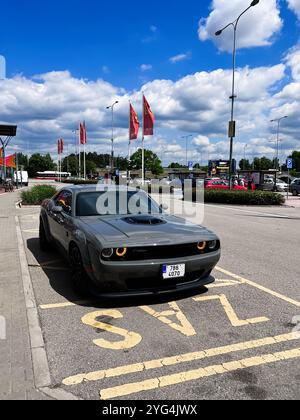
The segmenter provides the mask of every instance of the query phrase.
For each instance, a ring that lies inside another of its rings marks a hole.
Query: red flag
[[[64,141],[63,139],[59,139],[58,142],[58,154],[62,154],[64,150]]]
[[[144,109],[143,116],[144,114],[143,129],[144,133],[143,131],[144,136],[152,136],[154,133],[154,122],[155,120],[154,115],[148,102],[144,95],[143,97],[143,105]]]
[[[64,150],[64,140],[62,139],[60,139],[60,146],[61,154],[63,154]]]
[[[85,145],[87,142],[87,132],[85,122],[81,123],[80,124],[80,144]]]
[[[140,124],[138,118],[138,116],[135,110],[131,104],[130,105],[130,140],[136,140],[138,137],[139,128]]]

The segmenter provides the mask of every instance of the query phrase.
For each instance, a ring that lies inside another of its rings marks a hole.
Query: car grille
[[[128,248],[127,253],[125,257],[121,258],[114,256],[110,259],[113,261],[142,261],[149,260],[153,261],[157,260],[174,259],[195,256],[212,252],[207,247],[203,252],[199,251],[197,247],[198,243],[193,243],[189,244],[172,245],[162,246],[141,247],[133,248]],[[220,241],[217,242],[217,247],[214,251],[220,249]]]

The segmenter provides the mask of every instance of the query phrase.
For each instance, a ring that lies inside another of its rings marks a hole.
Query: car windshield
[[[95,192],[86,192],[78,194],[76,205],[76,215],[79,217],[118,215],[147,214],[157,214],[162,213],[162,210],[155,201],[150,198],[146,193],[138,191],[97,191]]]

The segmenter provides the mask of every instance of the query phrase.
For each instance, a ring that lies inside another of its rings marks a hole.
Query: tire
[[[294,197],[298,196],[298,191],[297,190],[293,190],[292,192],[293,196],[296,196]]]
[[[41,251],[46,252],[50,250],[51,246],[51,245],[47,239],[43,221],[40,218],[39,235],[39,244]]]
[[[82,257],[79,248],[75,245],[71,247],[69,256],[71,269],[71,274],[73,286],[75,293],[81,296],[89,296],[89,279],[83,264]]]

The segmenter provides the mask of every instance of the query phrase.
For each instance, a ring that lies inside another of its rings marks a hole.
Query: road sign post
[[[288,177],[288,187],[287,196],[287,200],[289,200],[290,183],[290,170],[294,169],[293,168],[293,160],[292,158],[288,158],[287,161]]]

